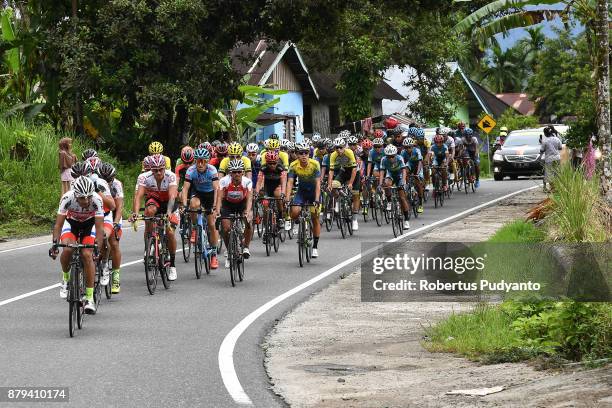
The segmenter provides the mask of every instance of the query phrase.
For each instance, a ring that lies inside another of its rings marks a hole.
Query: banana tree
[[[2,44],[4,51],[4,61],[8,71],[5,76],[7,78],[5,86],[0,91],[0,96],[13,105],[3,114],[6,116],[19,112],[23,113],[26,119],[32,118],[42,111],[45,104],[40,94],[40,78],[35,73],[36,45],[30,35],[18,36],[15,31],[15,16],[12,8],[6,7],[0,13],[0,28]]]

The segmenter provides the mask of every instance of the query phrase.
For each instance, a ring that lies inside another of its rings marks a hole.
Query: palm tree
[[[488,59],[488,66],[483,75],[483,79],[492,91],[496,93],[509,92],[518,90],[522,87],[525,78],[523,74],[523,70],[520,61],[519,49],[513,47],[506,50],[502,51],[501,47],[497,41],[494,41],[491,50],[491,54]]]
[[[524,52],[525,62],[530,67],[532,71],[535,67],[535,62],[537,58],[538,53],[543,47],[545,39],[546,38],[542,31],[544,27],[540,26],[530,27],[526,29],[529,36],[519,41],[518,46],[521,47],[523,52]]]

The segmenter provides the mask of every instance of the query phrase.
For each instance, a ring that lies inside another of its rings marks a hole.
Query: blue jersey
[[[404,169],[405,165],[404,161],[400,155],[396,155],[394,161],[392,161],[386,156],[381,159],[379,169],[386,172],[386,174],[392,176],[396,177],[401,175],[402,169]]]
[[[321,163],[321,167],[328,168],[329,168],[330,162],[330,155],[329,153],[325,155],[324,156]]]
[[[446,155],[449,151],[448,145],[444,144],[440,146],[435,144],[431,146],[431,151],[434,157],[435,157],[439,160],[444,160],[446,156]]]
[[[369,153],[368,158],[368,163],[372,163],[374,169],[378,169],[381,160],[384,156],[384,150],[376,151],[376,149],[372,148]]]
[[[203,172],[198,172],[196,164],[189,167],[185,175],[185,181],[189,182],[194,189],[199,192],[207,193],[213,191],[213,181],[218,180],[218,175],[217,171],[215,167],[207,163],[207,169]]]
[[[261,168],[261,157],[258,155],[255,159],[251,159],[251,163],[252,181],[254,186],[256,186],[259,172],[260,172]]]
[[[411,154],[406,150],[402,151],[401,155],[406,165],[406,167],[413,171],[418,167],[419,162],[423,160],[421,152],[417,147],[413,147]]]

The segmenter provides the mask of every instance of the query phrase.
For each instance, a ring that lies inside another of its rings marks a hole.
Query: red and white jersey
[[[95,178],[90,177],[94,182],[96,186],[96,191],[103,196],[112,197],[111,189],[107,181],[99,177],[95,177]]]
[[[164,177],[159,185],[152,172],[145,172],[141,180],[139,176],[139,187],[144,187],[146,191],[147,197],[155,199],[159,201],[165,202],[169,200],[169,188],[177,185],[176,175],[169,170],[165,170]]]
[[[79,204],[73,190],[70,190],[62,196],[58,210],[58,214],[67,216],[65,218],[79,222],[83,222],[95,217],[104,217],[104,213],[102,199],[96,194],[93,195],[90,201],[90,205],[84,208]]]
[[[240,185],[234,185],[231,175],[228,175],[220,179],[219,183],[223,199],[229,202],[234,204],[243,202],[247,197],[249,192],[252,191],[252,179],[243,176]]]
[[[110,188],[111,194],[113,198],[124,198],[123,186],[121,182],[117,179],[113,179],[113,182],[111,183]]]

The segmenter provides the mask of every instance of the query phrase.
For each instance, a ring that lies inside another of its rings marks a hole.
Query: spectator
[[[71,151],[72,143],[72,139],[67,137],[63,137],[59,142],[59,163],[60,175],[62,186],[62,195],[70,190],[70,184],[73,180],[71,173],[71,169],[72,165],[76,163],[77,159],[76,155]]]
[[[544,157],[545,166],[544,167],[545,172],[544,175],[544,189],[547,190],[547,186],[551,184],[551,180],[556,168],[559,164],[561,159],[560,152],[562,149],[562,143],[555,128],[551,125],[544,129],[544,134],[545,138],[541,144],[540,152]]]

